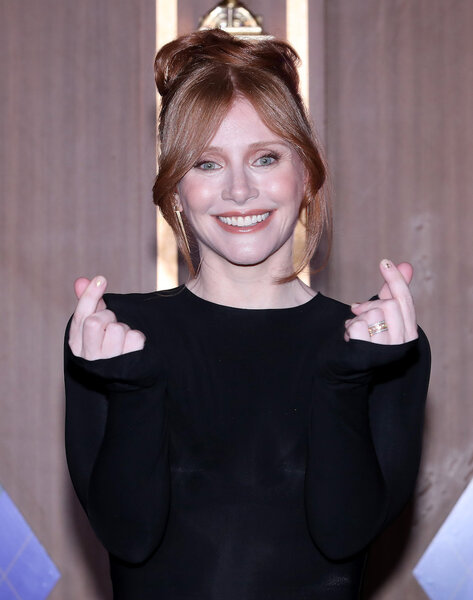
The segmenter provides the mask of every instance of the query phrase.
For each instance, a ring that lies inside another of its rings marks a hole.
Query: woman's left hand
[[[397,267],[390,261],[385,259],[380,262],[380,269],[385,282],[378,294],[380,299],[351,305],[355,317],[345,322],[345,341],[352,339],[368,341],[373,343],[389,345],[400,344],[414,340],[418,337],[415,310],[412,296],[409,289],[409,285],[413,275],[413,267],[408,263],[401,263]]]

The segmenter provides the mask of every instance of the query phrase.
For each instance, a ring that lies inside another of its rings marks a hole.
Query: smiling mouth
[[[269,217],[270,213],[269,211],[264,213],[256,215],[236,216],[231,216],[227,217],[223,216],[218,216],[217,219],[226,225],[234,227],[242,227],[246,228],[254,226],[266,220]]]

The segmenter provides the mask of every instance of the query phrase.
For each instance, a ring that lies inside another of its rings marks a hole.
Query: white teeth
[[[253,226],[258,223],[263,221],[269,216],[270,212],[265,213],[256,215],[239,216],[225,217],[218,216],[219,220],[228,225],[239,227],[244,227]]]

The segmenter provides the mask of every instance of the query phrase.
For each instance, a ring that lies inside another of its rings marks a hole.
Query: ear
[[[310,173],[307,167],[304,163],[302,163],[303,173],[303,178],[305,194],[307,195],[307,191],[310,186]]]
[[[180,213],[183,209],[179,194],[176,187],[176,190],[173,195],[173,206],[174,210],[180,211]]]
[[[310,177],[309,172],[305,165],[304,166],[304,184],[306,191],[308,187],[310,182]]]
[[[301,204],[301,209],[307,206],[310,202],[309,189],[310,179],[308,170],[307,170],[304,165],[304,174],[303,178],[304,184],[304,191],[303,200]]]

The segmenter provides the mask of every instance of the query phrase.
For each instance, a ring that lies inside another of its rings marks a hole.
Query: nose
[[[248,174],[243,166],[238,168],[232,168],[228,170],[227,175],[222,192],[222,198],[233,202],[239,205],[245,204],[248,200],[256,198],[258,195],[258,190],[249,173]]]

